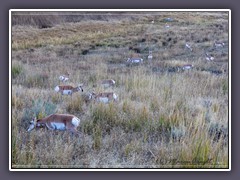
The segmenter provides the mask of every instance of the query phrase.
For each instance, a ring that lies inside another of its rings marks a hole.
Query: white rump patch
[[[104,86],[102,87],[107,88],[111,86],[111,85],[107,83],[102,85]]]
[[[51,122],[51,126],[50,129],[61,130],[65,130],[66,128],[65,124],[63,123],[55,122]],[[52,128],[51,129],[51,127],[52,127]]]
[[[142,61],[140,60],[133,60],[132,63],[140,63]]]
[[[72,124],[76,127],[79,126],[80,122],[80,121],[81,120],[76,117],[75,116],[72,120]]]
[[[60,89],[59,86],[57,86],[53,89],[57,92],[59,92]]]
[[[114,100],[117,100],[117,96],[114,92],[113,95]]]
[[[108,103],[109,101],[110,100],[106,97],[99,97],[99,101],[104,103]]]

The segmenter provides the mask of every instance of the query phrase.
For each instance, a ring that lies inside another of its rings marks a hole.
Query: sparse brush
[[[12,64],[11,75],[12,73],[12,78],[15,78],[19,75],[24,72],[24,69],[22,64],[20,63],[16,63],[16,62]]]
[[[47,74],[43,73],[42,74],[38,74],[32,75],[26,77],[26,81],[24,83],[25,86],[29,88],[36,87],[49,87],[49,81],[48,83],[49,76]]]
[[[95,128],[93,130],[93,149],[95,150],[99,150],[101,149],[101,145],[102,141],[101,143],[102,139],[102,128],[99,127],[101,126],[95,126]]]

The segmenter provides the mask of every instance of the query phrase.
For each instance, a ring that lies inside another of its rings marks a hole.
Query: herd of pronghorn
[[[77,117],[73,115],[67,114],[53,114],[41,119],[36,119],[36,117],[30,121],[30,125],[28,129],[28,133],[29,132],[35,128],[45,127],[49,129],[50,130],[67,130],[73,132],[71,133],[80,134],[77,130],[77,128],[80,124],[80,119]],[[108,103],[111,101],[116,101],[118,97],[115,92],[100,92],[102,93],[89,92],[87,96],[88,100],[93,100],[97,102]],[[80,92],[79,91],[83,92],[83,84],[80,84],[76,87],[75,87],[68,85],[59,85],[54,88],[55,92],[60,93],[62,94],[60,95],[71,95],[76,92]],[[114,87],[116,83],[115,80],[111,79],[106,79],[101,81],[101,86],[105,88]],[[63,75],[59,76],[59,80],[64,83],[68,81],[70,73],[66,73],[66,75]]]
[[[80,134],[77,130],[77,128],[80,124],[80,119],[77,117],[73,115],[65,114],[52,114],[44,118],[40,119],[38,119],[34,118],[34,119],[30,121],[30,125],[27,131],[29,132],[35,128],[36,127],[45,127],[49,129],[50,130],[67,130],[73,132],[71,133]],[[102,93],[89,92],[87,96],[88,100],[93,100],[98,102],[107,103],[111,101],[116,101],[118,97],[116,93],[112,92],[100,92]],[[76,92],[81,91],[83,91],[83,84],[80,84],[76,87],[75,87],[68,85],[59,85],[54,88],[55,91],[60,93],[63,95],[71,95]],[[116,82],[112,79],[108,79],[101,81],[101,85],[105,88],[112,87],[114,87]],[[132,65],[135,64],[140,64],[144,61],[143,60],[142,58],[128,58],[126,61],[127,63]],[[61,75],[59,78],[60,81],[64,83],[68,81],[69,79],[69,73],[65,74],[67,75]],[[188,70],[193,68],[193,65],[189,64],[185,64],[187,65],[181,66],[182,70]],[[224,43],[218,42],[214,42],[214,45],[216,48],[225,46],[224,45]],[[205,53],[206,59],[208,61],[213,61],[214,57],[211,56],[207,53]],[[187,43],[186,42],[185,47],[191,51],[193,51],[192,47]],[[153,56],[151,51],[149,51],[148,60],[152,60]]]

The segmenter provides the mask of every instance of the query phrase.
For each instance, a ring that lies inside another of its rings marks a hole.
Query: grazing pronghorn
[[[46,127],[50,130],[67,130],[72,132],[76,134],[79,134],[77,130],[77,128],[80,124],[80,119],[73,115],[65,114],[53,114],[41,119],[36,119],[36,117],[32,120],[30,121],[30,125],[27,131],[29,132],[35,128]]]
[[[59,76],[59,79],[61,82],[65,82],[69,80],[69,77],[70,73],[66,73],[66,75],[63,75]]]
[[[190,51],[194,51],[193,50],[189,44],[187,42],[185,45],[186,49],[187,47]]]
[[[75,92],[77,92],[81,90],[83,93],[83,87],[82,89],[83,84],[78,85],[77,87],[75,87],[68,85],[59,85],[54,88],[55,91],[58,92],[59,92],[63,95],[71,95]]]
[[[167,22],[165,25],[165,28],[170,28],[170,27]]]
[[[148,60],[152,60],[153,57],[152,52],[153,51],[149,51]]]
[[[118,97],[116,94],[117,93],[110,92],[106,92],[95,94],[97,93],[91,92],[93,93],[89,93],[89,99],[93,99],[97,101],[98,102],[107,103],[111,101],[116,101]]]
[[[220,47],[224,47],[225,44],[220,42],[215,41],[214,44],[214,45],[216,48]]]
[[[111,87],[115,86],[116,82],[112,79],[106,79],[101,81],[101,85],[105,88]]]
[[[193,68],[194,66],[195,65],[187,64],[182,66],[182,70],[189,70]]]
[[[143,62],[143,59],[142,58],[138,58],[134,57],[136,58],[128,58],[126,62],[129,64],[139,64]]]
[[[206,60],[209,61],[213,61],[214,59],[215,58],[211,56],[207,53],[205,53],[206,57]]]

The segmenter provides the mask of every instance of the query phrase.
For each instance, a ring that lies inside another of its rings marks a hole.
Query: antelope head
[[[80,91],[80,89],[83,93],[83,87],[82,89],[83,85],[84,84],[79,84],[77,90]]]
[[[39,120],[38,121],[36,117],[34,118],[30,121],[30,125],[27,131],[29,132],[33,130],[34,128],[39,127],[37,128],[44,127],[45,127],[45,123],[41,123]]]
[[[30,125],[27,131],[29,132],[33,130],[35,128],[36,124],[36,118],[33,118],[29,123]]]

